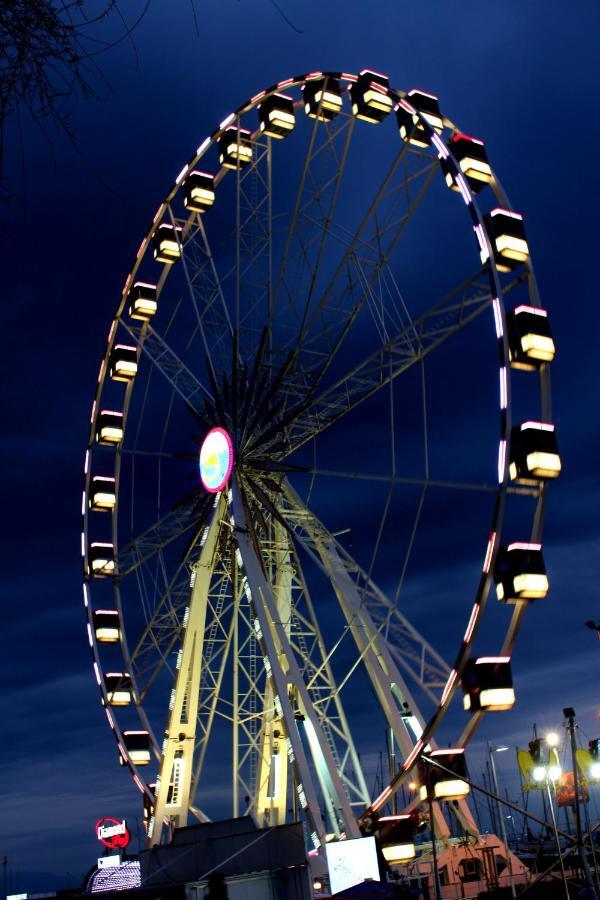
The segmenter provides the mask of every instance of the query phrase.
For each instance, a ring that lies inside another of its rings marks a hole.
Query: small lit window
[[[405,102],[401,100],[396,110],[398,126],[402,139],[418,147],[428,147],[431,139],[423,125],[422,117],[436,133],[440,134],[443,129],[443,119],[440,112],[438,98],[433,95],[414,89],[407,94]]]
[[[195,212],[202,213],[214,205],[215,197],[214,176],[210,174],[198,171],[192,171],[187,177],[184,184],[184,204],[187,209]]]
[[[110,446],[119,444],[123,438],[123,413],[110,410],[102,410],[98,415],[97,419],[96,434],[96,439],[99,444]]]
[[[549,586],[541,545],[540,543],[513,543],[499,550],[494,573],[497,597],[501,602],[512,604],[522,601],[530,601],[546,597]]]
[[[559,477],[561,470],[561,463],[553,424],[529,421],[520,425],[514,426],[511,433],[511,453],[509,465],[509,473],[512,480],[522,484],[534,484]]]
[[[95,577],[106,577],[112,575],[115,569],[114,556],[114,547],[112,543],[96,542],[92,542],[89,547],[88,556],[88,569],[91,575]]]
[[[119,614],[116,609],[114,610],[95,610],[92,615],[93,626],[96,640],[101,643],[114,643],[119,641],[121,636]]]
[[[146,731],[123,731],[123,740],[132,763],[137,766],[142,765],[146,765],[151,762],[150,743],[149,733]]]
[[[302,87],[302,92],[305,111],[308,116],[323,121],[331,121],[342,110],[342,96],[339,81],[331,77],[324,79],[311,80]]]
[[[275,93],[261,102],[258,108],[260,131],[266,135],[278,139],[284,138],[293,130],[295,123],[294,105],[291,98],[281,94]]]
[[[385,75],[369,70],[362,70],[357,81],[350,86],[350,92],[353,114],[359,119],[372,123],[379,123],[393,110],[393,101],[389,94],[389,80]]]
[[[523,218],[521,214],[500,208],[496,208],[484,218],[488,234],[493,248],[496,265],[499,271],[508,272],[526,261],[530,255],[524,228]],[[486,251],[481,250],[482,262],[486,262],[487,256]]]
[[[135,346],[116,344],[111,353],[109,363],[109,374],[112,380],[124,382],[132,381],[137,373],[137,351]]]
[[[229,126],[225,131],[219,140],[219,160],[222,165],[230,169],[244,168],[252,162],[252,154],[253,154],[250,131],[233,126]]]
[[[89,495],[89,507],[94,511],[109,511],[113,509],[116,503],[115,482],[115,477],[93,476],[91,480]]]
[[[129,314],[131,318],[143,321],[147,321],[153,317],[157,310],[157,289],[156,285],[140,282],[136,282],[132,287],[128,295],[129,305]]]
[[[487,184],[493,180],[493,175],[488,160],[484,143],[480,140],[460,133],[453,135],[447,143],[448,147],[473,193],[477,193]],[[447,185],[458,192],[459,188],[455,179],[449,169],[443,166]]]
[[[110,706],[128,706],[131,702],[131,678],[129,673],[106,673],[104,676],[104,682],[106,691],[107,701]]]
[[[506,657],[481,657],[469,660],[464,670],[462,678],[463,704],[465,710],[475,712],[483,710],[488,711],[500,711],[510,709],[514,704],[515,700],[510,663],[510,659]]]
[[[174,226],[170,224],[163,223],[158,226],[153,237],[153,243],[154,249],[153,254],[156,261],[168,264],[172,263],[179,259],[181,255],[181,240],[182,230],[180,226]]]
[[[526,370],[535,370],[543,364],[552,362],[555,355],[555,347],[546,311],[538,308],[522,305],[507,314],[510,363],[512,368]]]

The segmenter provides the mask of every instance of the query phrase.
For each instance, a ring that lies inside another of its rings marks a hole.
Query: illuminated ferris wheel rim
[[[429,118],[410,103],[411,94],[384,88],[379,83],[375,89],[391,98],[395,109],[400,106],[415,117],[437,151],[440,161],[455,180],[470,215],[480,252],[487,255],[487,266],[494,299],[492,304],[499,349],[500,410],[499,480],[489,542],[483,550],[482,576],[463,641],[441,697],[438,711],[432,716],[420,740],[415,744],[414,751],[404,762],[400,776],[412,768],[440,721],[450,702],[470,653],[490,587],[494,565],[499,548],[504,506],[509,476],[511,425],[510,409],[511,399],[509,347],[502,287],[496,266],[494,248],[468,182],[451,151],[432,127]],[[100,371],[97,394],[92,413],[88,451],[86,455],[82,545],[84,558],[91,547],[88,532],[91,478],[90,455],[94,448],[100,403],[110,356],[115,344],[117,327],[126,310],[126,304],[138,270],[157,231],[164,223],[173,225],[169,205],[206,154],[233,126],[239,136],[242,132],[241,118],[281,91],[321,82],[325,85],[333,81],[343,83],[346,91],[360,82],[361,75],[316,72],[283,81],[258,94],[225,119],[199,147],[188,163],[184,166],[157,212],[138,250],[134,265],[125,283],[119,308],[110,330],[106,353]],[[135,762],[125,747],[119,727],[111,712],[101,668],[87,585],[92,579],[88,571],[84,588],[84,598],[88,611],[88,633],[94,656],[94,668],[108,719],[119,745],[120,754],[133,773],[138,788],[149,796],[149,790],[140,777]],[[516,606],[501,652],[510,655],[524,608],[524,604]],[[537,493],[537,502],[531,541],[540,541],[545,488],[541,484]],[[547,365],[540,368],[542,391],[542,420],[549,421],[549,377]],[[474,713],[459,745],[465,746],[483,713]],[[528,258],[525,262],[532,294],[532,308],[538,307],[533,272]],[[158,296],[172,267],[166,263],[156,283]],[[493,186],[508,216],[512,212],[494,177]],[[229,170],[223,166],[214,178],[215,189]],[[142,709],[138,706],[143,723],[152,731]],[[443,125],[459,133],[449,120],[444,118]],[[254,140],[261,132],[243,130]],[[122,610],[117,596],[117,606],[123,627]],[[193,211],[189,217],[189,224],[197,218]],[[119,460],[115,467],[117,487]],[[112,547],[116,555],[117,539]],[[123,425],[127,419],[124,407]]]

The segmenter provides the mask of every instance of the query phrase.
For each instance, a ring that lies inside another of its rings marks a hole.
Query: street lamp
[[[506,858],[509,876],[509,880],[512,898],[516,898],[516,892],[513,875],[511,855],[508,845],[504,816],[500,807],[499,796],[499,789],[494,758],[494,753],[499,753],[509,750],[507,746],[492,747],[488,741],[488,754],[496,798],[497,811],[501,829],[501,835],[506,851]]]

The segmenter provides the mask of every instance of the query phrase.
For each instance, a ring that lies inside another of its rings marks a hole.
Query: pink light
[[[399,102],[398,106],[400,106],[406,110],[415,116],[416,112],[415,108],[410,105],[406,100],[402,99]]]
[[[412,818],[410,817],[412,816],[404,814],[406,815],[399,815],[383,816],[378,818],[378,822],[393,822],[404,821]]]
[[[475,665],[482,664],[493,664],[498,663],[505,664],[510,662],[510,657],[481,657],[475,660]]]
[[[470,136],[464,133],[459,133],[452,136],[452,141],[455,142],[461,140],[466,140],[479,145],[483,147],[484,143],[482,140]]]
[[[262,99],[265,95],[265,91],[262,91],[253,97],[252,96],[250,103],[253,104]]]
[[[322,72],[315,72],[306,76],[306,80],[311,80],[315,79],[320,78],[324,75],[323,74]]]
[[[84,606],[87,608],[89,605],[88,591],[87,584],[83,583],[83,598]]]
[[[374,802],[371,808],[375,811],[381,807],[387,800],[392,793],[392,788],[388,786],[382,793]]]
[[[100,687],[101,683],[101,680],[97,663],[95,662],[94,661],[93,666],[95,675],[97,683]]]
[[[135,352],[137,348],[135,346],[119,344],[116,344],[114,349],[117,350],[121,349],[122,350],[127,350]]]
[[[421,90],[413,88],[408,92],[408,96],[413,96],[411,95],[416,94],[438,101],[439,97]]]
[[[389,76],[385,74],[378,72],[375,70],[364,69],[359,72],[360,76],[368,75],[372,75],[380,77],[389,80]]]
[[[506,367],[502,366],[499,371],[500,389],[500,405],[501,409],[506,409],[507,405],[507,372]]]
[[[93,649],[94,644],[92,636],[90,624],[88,623],[87,622],[87,626],[88,640],[91,648],[92,647]]]
[[[356,76],[353,74],[346,73],[342,73],[342,79],[354,83],[358,80]]]
[[[86,476],[88,472],[89,462],[89,458],[90,454],[88,449],[85,454],[84,469],[84,473]]]
[[[470,639],[471,639],[480,610],[480,607],[478,603],[475,603],[473,607],[469,622],[463,639],[465,643],[469,643]]]
[[[113,337],[117,325],[117,321],[115,318],[112,322],[111,327],[109,331],[108,339],[107,342],[110,343]]]
[[[514,309],[515,316],[523,312],[540,316],[546,318],[548,314],[546,310],[525,305],[521,305]]]
[[[498,459],[498,480],[500,484],[504,480],[504,476],[506,456],[506,440],[502,440],[499,442]]]
[[[493,217],[498,214],[499,215],[504,215],[517,220],[522,221],[523,217],[521,214],[508,210],[501,208],[496,208],[490,212],[490,216]]]
[[[236,115],[232,113],[224,120],[220,123],[219,128],[220,130],[224,129],[232,122]]]
[[[496,532],[492,532],[489,537],[483,569],[483,573],[486,574],[488,573],[495,544],[496,538]]]
[[[136,254],[136,259],[139,259],[143,251],[145,245],[146,239],[147,238],[144,238],[141,243]]]
[[[457,677],[457,672],[453,669],[451,672],[444,689],[441,699],[440,703],[440,707],[444,706]]]
[[[430,752],[428,756],[440,756],[454,754],[460,754],[465,752],[463,748],[449,748],[447,749],[440,749]]]
[[[105,711],[107,719],[112,730],[113,729],[114,731],[114,721],[108,707],[105,707]]]
[[[499,340],[503,335],[503,326],[501,310],[500,306],[500,302],[498,298],[494,298],[493,303],[493,308],[495,323],[496,333]]]
[[[438,150],[440,156],[446,160],[449,156],[449,152],[446,146],[441,139],[435,132],[432,137],[432,141]]]
[[[413,749],[405,761],[403,766],[403,770],[406,771],[408,770],[414,761],[424,744],[423,740],[419,740],[415,745]]]
[[[483,262],[489,258],[489,253],[486,241],[483,232],[483,228],[481,224],[479,224],[473,227],[477,238],[481,253]]]
[[[134,782],[138,788],[139,791],[143,794],[145,794],[145,790],[144,786],[137,775],[134,774],[133,777]]]
[[[204,152],[211,142],[211,138],[207,137],[199,147],[197,148],[196,155],[199,156]]]
[[[293,78],[289,78],[277,84],[278,89],[280,89],[292,84],[293,84],[294,80]]]
[[[102,411],[101,410],[100,415],[110,415],[120,417],[122,418],[123,414],[124,413],[107,409]]]
[[[90,418],[90,423],[92,423],[94,419],[96,408],[96,400],[94,400],[92,407]]]
[[[515,550],[536,551],[541,550],[541,543],[532,543],[516,542],[511,544],[507,546],[507,551]]]
[[[469,205],[472,201],[467,185],[464,178],[460,173],[456,177],[456,181],[465,203]]]
[[[156,290],[157,286],[156,284],[147,283],[139,281],[134,283],[133,287],[136,288],[138,287],[143,288],[148,288],[152,290]]]
[[[176,185],[177,184],[181,184],[180,183],[186,175],[189,168],[189,164],[186,164],[182,169],[175,180]]]
[[[85,536],[83,530],[81,533],[81,553],[82,557],[85,557]]]
[[[272,96],[287,101],[291,101],[294,99],[286,95],[277,92],[272,95]]]

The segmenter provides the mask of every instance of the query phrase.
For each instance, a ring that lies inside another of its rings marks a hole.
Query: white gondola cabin
[[[461,133],[456,133],[450,138],[447,145],[467,181],[472,192],[477,193],[487,184],[493,180],[493,174],[489,164],[484,143],[480,140]],[[446,182],[451,189],[459,191],[456,181],[449,170],[444,168]]]
[[[92,476],[89,491],[89,506],[92,511],[109,511],[115,508],[116,501],[115,478],[106,476]]]
[[[278,93],[270,95],[258,105],[259,124],[261,133],[280,140],[285,137],[293,130],[295,123],[294,107],[292,98]]]
[[[545,310],[525,305],[519,305],[515,310],[508,313],[507,317],[510,363],[512,368],[532,371],[539,368],[542,364],[552,362],[555,355],[555,347],[549,324],[548,316]]]
[[[541,545],[537,543],[513,543],[505,547],[500,548],[494,571],[494,578],[498,600],[508,604],[545,598],[549,589],[549,585]]]
[[[508,272],[526,261],[529,256],[529,250],[526,238],[522,214],[500,208],[496,208],[484,217],[486,227],[494,252],[494,258],[499,271]],[[486,252],[481,250],[482,263],[486,261],[487,257]]]
[[[150,737],[148,731],[124,731],[122,734],[124,743],[129,756],[133,764],[137,766],[149,764],[151,762],[150,741]],[[125,764],[123,759],[121,764]]]
[[[89,544],[88,555],[88,570],[91,575],[98,578],[107,577],[113,574],[115,569],[114,554],[114,544],[106,542],[93,542]]]
[[[465,667],[462,677],[463,703],[465,711],[475,712],[482,711],[502,711],[510,709],[514,704],[515,698],[509,657],[482,657],[470,659]]]
[[[188,210],[199,213],[203,213],[214,205],[215,197],[215,193],[214,176],[208,173],[197,171],[192,171],[187,177],[184,184],[183,197],[185,206]]]
[[[251,138],[251,132],[233,125],[227,128],[219,140],[219,158],[220,164],[227,168],[234,170],[248,166],[252,161],[253,152]]]
[[[182,231],[181,227],[166,223],[161,223],[157,228],[153,237],[153,256],[156,261],[167,264],[175,263],[181,256],[181,241]]]
[[[103,410],[98,413],[96,428],[96,439],[99,444],[109,446],[119,444],[123,438],[123,416],[122,412],[110,410]]]
[[[95,637],[99,643],[114,643],[120,641],[121,635],[119,612],[115,609],[106,610],[100,609],[92,612],[92,619]]]
[[[148,321],[156,314],[157,308],[157,285],[141,282],[135,282],[128,295],[128,311],[131,318],[141,321]]]
[[[110,706],[128,706],[131,702],[131,676],[127,673],[111,673],[104,674],[104,682],[107,701]]]
[[[438,98],[425,92],[413,89],[407,95],[405,100],[401,100],[396,108],[397,121],[400,134],[403,140],[415,146],[424,148],[429,146],[430,140],[421,120],[420,114],[434,131],[440,135],[443,130],[443,119],[440,112]]]
[[[519,425],[514,426],[511,433],[511,452],[509,466],[510,479],[521,484],[534,484],[559,477],[561,470],[561,462],[557,446],[554,425],[547,423],[528,421]]]
[[[331,76],[326,79],[317,79],[307,82],[302,88],[302,92],[305,112],[309,117],[318,119],[325,122],[330,121],[342,110],[342,95],[339,81]]]
[[[418,764],[419,799],[424,803],[429,797],[433,800],[447,799],[452,800],[463,798],[468,795],[470,788],[466,780],[467,774],[464,749],[458,748],[429,751],[426,755],[434,761],[430,764],[421,758]],[[448,772],[436,766],[434,762],[439,762]]]
[[[388,77],[379,73],[366,69],[361,71],[357,81],[350,86],[350,92],[353,114],[357,118],[370,123],[379,123],[393,110],[393,101],[389,93],[389,81]]]
[[[133,380],[137,373],[138,368],[137,357],[137,350],[135,346],[116,344],[112,349],[109,360],[109,374],[112,380],[126,383]]]

